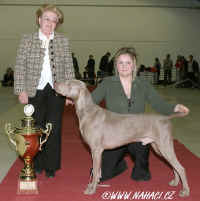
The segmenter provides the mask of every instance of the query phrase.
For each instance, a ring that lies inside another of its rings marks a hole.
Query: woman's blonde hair
[[[116,73],[117,73],[117,68],[116,70],[117,63],[117,59],[118,61],[119,56],[126,54],[127,54],[131,57],[133,61],[135,60],[137,64],[137,55],[136,51],[134,47],[123,47],[121,48],[115,53],[114,60],[114,65]],[[133,80],[135,79],[137,72],[137,66],[136,68],[133,72]]]
[[[57,16],[58,18],[57,27],[60,23],[61,25],[64,21],[64,16],[61,10],[54,5],[52,4],[45,4],[39,8],[36,12],[36,22],[39,27],[39,19],[43,14],[44,12],[49,11],[54,12]]]

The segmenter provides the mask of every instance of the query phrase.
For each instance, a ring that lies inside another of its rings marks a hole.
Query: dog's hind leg
[[[174,177],[174,179],[169,182],[169,185],[172,186],[177,186],[180,180],[180,179],[179,175],[175,169],[173,169]]]
[[[170,186],[177,186],[179,182],[180,178],[178,174],[174,168],[173,170],[175,178],[171,181],[169,183]],[[156,144],[157,143],[152,142],[154,143],[151,143],[151,147],[152,146],[154,151],[160,156],[163,157]]]
[[[188,184],[186,175],[185,170],[181,164],[179,162],[176,156],[173,145],[173,142],[170,137],[165,140],[166,141],[160,142],[163,144],[159,144],[158,147],[162,155],[169,163],[173,168],[174,170],[174,178],[170,183],[169,181],[169,185],[175,186],[178,185],[180,179],[181,178],[182,183],[183,187],[183,189],[179,192],[179,196],[182,197],[189,196],[190,192],[190,190]],[[178,177],[180,176],[180,178]]]
[[[175,169],[173,169],[174,175],[174,179],[171,181],[169,183],[170,186],[177,186],[179,182],[180,178],[178,174]],[[151,147],[152,146],[154,151],[160,156],[163,157],[156,144],[157,143],[152,142],[154,143],[151,143]]]
[[[100,181],[101,175],[101,159],[103,150],[101,149],[97,149],[97,148],[93,150],[91,150],[92,154],[93,166],[92,173],[93,177],[92,178],[92,182],[88,184],[88,186],[84,193],[87,194],[92,194],[96,192],[96,188],[99,181]]]

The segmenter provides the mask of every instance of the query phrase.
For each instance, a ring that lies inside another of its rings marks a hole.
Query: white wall
[[[139,55],[139,62],[148,66],[152,65],[154,58],[158,56],[162,60],[168,52],[175,61],[177,54],[188,55],[192,53],[199,62],[200,56],[200,27],[199,25],[200,13],[198,9],[194,9],[188,4],[189,0],[174,0],[172,5],[167,1],[139,1],[111,0],[91,1],[80,0],[75,4],[71,1],[59,1],[51,1],[53,2],[60,3],[60,7],[64,13],[65,17],[65,23],[57,30],[63,32],[70,40],[72,51],[76,54],[81,70],[86,64],[89,54],[94,54],[96,61],[96,70],[98,67],[99,59],[105,52],[109,51],[113,54],[117,49],[123,46],[130,45],[136,47]],[[29,33],[36,30],[35,19],[35,11],[39,6],[39,2],[51,2],[49,1],[29,1],[28,5],[25,1],[18,1],[15,5],[9,0],[4,3],[0,3],[0,78],[9,64],[15,65],[16,51],[21,35],[25,33]]]

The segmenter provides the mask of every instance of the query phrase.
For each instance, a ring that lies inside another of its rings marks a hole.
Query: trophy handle
[[[9,123],[8,122],[5,126],[5,130],[7,135],[8,135],[9,140],[17,149],[16,142],[17,141],[13,140],[12,136],[14,133],[14,129],[11,128],[11,124]]]
[[[45,130],[41,129],[42,133],[47,135],[45,137],[45,138],[46,139],[42,140],[42,135],[40,138],[40,145],[39,149],[41,152],[42,146],[47,140],[49,136],[52,129],[52,124],[51,123],[47,123],[46,125],[46,129]]]

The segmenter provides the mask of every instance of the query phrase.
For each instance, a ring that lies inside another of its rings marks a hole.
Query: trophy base
[[[18,185],[17,194],[39,194],[38,185],[38,183],[36,179],[28,181],[19,179],[18,181]]]

